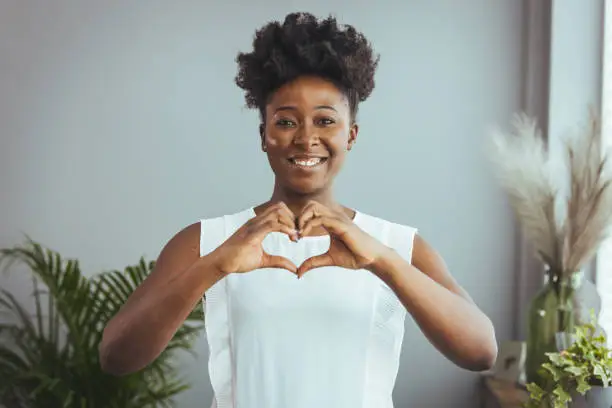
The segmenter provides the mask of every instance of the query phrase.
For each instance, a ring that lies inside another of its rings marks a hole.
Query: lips
[[[304,169],[311,169],[321,165],[325,163],[328,159],[328,157],[321,156],[301,155],[297,155],[289,158],[288,160],[290,164],[296,167]]]

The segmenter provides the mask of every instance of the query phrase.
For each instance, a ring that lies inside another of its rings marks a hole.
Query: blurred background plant
[[[572,333],[575,326],[588,318],[589,303],[600,303],[597,291],[584,272],[603,241],[609,237],[612,225],[612,170],[607,149],[602,148],[601,120],[592,108],[588,119],[567,135],[561,149],[550,150],[535,118],[520,113],[514,116],[511,131],[496,130],[492,133],[490,154],[501,185],[507,194],[509,202],[524,233],[542,265],[543,287],[531,300],[527,317],[526,366],[526,380],[543,386],[545,379],[540,376],[540,366],[547,361],[546,354],[555,351],[555,337],[561,333]]]
[[[203,304],[198,304],[182,327],[178,330],[168,346],[154,362],[136,373],[118,377],[102,372],[98,351],[104,327],[119,310],[129,296],[153,269],[154,263],[141,258],[139,262],[124,269],[100,273],[90,278],[83,275],[76,259],[62,259],[59,253],[45,248],[28,238],[24,244],[0,250],[0,265],[9,270],[14,263],[26,265],[32,275],[34,308],[33,313],[6,290],[0,290],[0,394],[0,406],[15,408],[59,407],[102,408],[173,407],[173,397],[190,387],[182,378],[173,363],[177,352],[184,351],[192,352],[193,341],[203,326]]]
[[[610,387],[612,380],[612,350],[607,347],[606,335],[597,328],[597,319],[593,311],[591,321],[575,327],[574,333],[567,333],[559,339],[558,351],[546,353],[547,360],[540,368],[541,376],[546,380],[544,388],[534,382],[526,385],[530,395],[526,408],[567,408],[571,406],[585,406],[589,408],[610,407],[612,403],[612,395]]]

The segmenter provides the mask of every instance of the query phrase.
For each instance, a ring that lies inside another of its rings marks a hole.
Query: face
[[[267,154],[270,165],[276,177],[276,184],[297,194],[314,194],[330,187],[336,175],[341,168],[347,152],[355,142],[358,131],[357,125],[352,122],[348,98],[333,84],[317,77],[302,77],[277,89],[265,109],[265,123],[262,127],[262,148]]]

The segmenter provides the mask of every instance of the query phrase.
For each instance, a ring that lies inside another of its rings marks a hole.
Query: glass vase
[[[528,318],[525,371],[527,383],[534,382],[541,386],[545,385],[539,373],[542,364],[548,361],[546,353],[557,351],[559,334],[568,333],[573,333],[575,325],[580,323],[581,317],[580,302],[578,298],[580,288],[583,282],[584,272],[577,272],[563,275],[549,269],[545,275],[545,282],[543,287],[532,300],[528,312]]]

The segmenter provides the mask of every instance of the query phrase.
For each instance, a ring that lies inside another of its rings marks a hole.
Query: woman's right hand
[[[217,270],[224,276],[233,273],[243,273],[262,268],[281,268],[297,274],[297,266],[287,258],[266,253],[262,246],[262,241],[271,232],[281,232],[287,234],[293,242],[297,241],[298,237],[296,226],[296,217],[284,203],[280,202],[272,205],[259,215],[249,220],[212,253]]]

